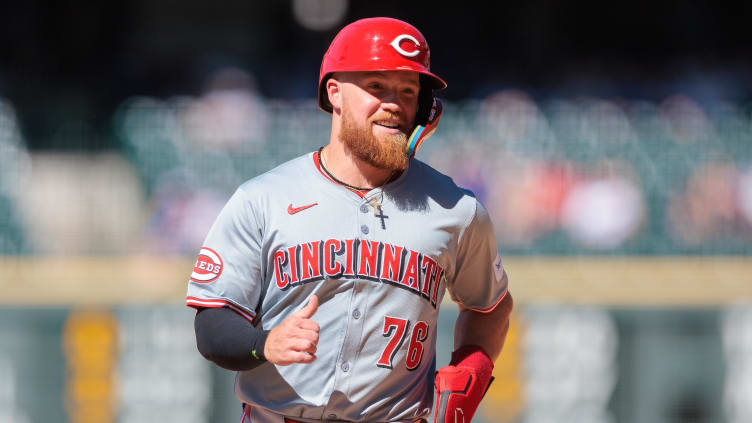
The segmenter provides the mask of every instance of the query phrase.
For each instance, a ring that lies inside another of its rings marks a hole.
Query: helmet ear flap
[[[420,86],[421,86],[418,97],[418,106],[415,119],[415,124],[424,126],[428,123],[428,119],[433,105],[433,90],[427,77],[420,75]]]
[[[409,157],[413,158],[424,142],[435,132],[443,112],[443,105],[439,98],[431,97],[432,102],[430,107],[426,108],[429,112],[425,122],[417,123],[415,128],[410,136],[406,145],[406,153]]]
[[[318,95],[320,108],[327,112],[332,113],[333,111],[333,107],[328,99],[328,95],[326,87],[326,83],[331,76],[331,74],[326,74],[322,79],[319,86],[319,91]]]

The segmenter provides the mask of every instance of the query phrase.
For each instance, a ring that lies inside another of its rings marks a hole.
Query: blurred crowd
[[[449,172],[459,184],[473,189],[490,210],[503,244],[535,252],[541,249],[565,253],[572,250],[666,253],[690,251],[721,252],[742,248],[752,240],[752,215],[749,211],[752,167],[752,123],[748,109],[728,104],[712,104],[705,110],[689,97],[681,95],[669,97],[659,104],[584,98],[537,103],[522,91],[502,91],[463,111],[469,119],[442,133],[445,142],[433,150],[428,161]]]
[[[417,156],[452,177],[458,184],[472,190],[490,211],[504,252],[554,254],[593,253],[660,254],[685,253],[750,253],[752,242],[752,115],[747,104],[701,103],[685,95],[674,95],[657,102],[582,97],[536,101],[526,91],[501,90],[484,99],[446,104],[441,126]],[[224,202],[240,183],[289,159],[315,149],[328,141],[329,115],[318,110],[314,99],[278,100],[261,97],[252,75],[238,68],[224,68],[211,75],[199,95],[167,98],[133,97],[122,103],[112,118],[112,132],[120,149],[103,153],[77,153],[29,152],[19,129],[13,105],[0,98],[0,254],[193,254]]]

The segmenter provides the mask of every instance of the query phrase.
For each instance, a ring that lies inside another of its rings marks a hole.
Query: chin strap
[[[422,124],[418,124],[412,133],[408,141],[406,155],[411,158],[415,156],[424,141],[430,137],[435,131],[443,112],[443,106],[440,100],[436,98],[433,98],[433,103],[426,122]]]

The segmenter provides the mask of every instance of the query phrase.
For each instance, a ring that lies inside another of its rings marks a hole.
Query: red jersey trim
[[[485,308],[475,308],[463,306],[472,311],[481,313],[486,314],[493,312],[502,301],[507,295],[509,291],[508,292],[508,288],[504,293],[494,304],[489,307]]]
[[[244,309],[226,300],[216,299],[204,299],[193,297],[186,297],[186,305],[193,308],[228,308],[238,313],[250,323],[253,323],[254,315],[248,312]]]
[[[243,406],[243,412],[239,423],[253,423],[251,419],[251,415],[252,407],[250,404],[244,403]],[[283,419],[284,423],[300,423],[296,420],[293,420],[286,417],[283,417]]]

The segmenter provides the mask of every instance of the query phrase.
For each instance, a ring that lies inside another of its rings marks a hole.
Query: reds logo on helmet
[[[216,280],[222,272],[223,267],[223,263],[218,253],[211,249],[206,247],[202,247],[197,258],[189,280],[199,283],[207,283]]]
[[[414,37],[408,34],[402,34],[394,38],[394,39],[390,44],[398,53],[404,56],[408,57],[412,57],[417,56],[420,52],[420,42]],[[415,50],[409,52],[403,49],[400,44],[404,40],[408,40],[413,42],[415,46]]]

